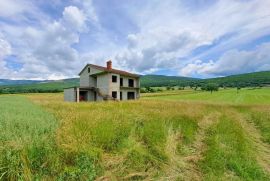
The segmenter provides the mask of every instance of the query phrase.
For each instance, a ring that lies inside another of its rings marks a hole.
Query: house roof
[[[96,74],[96,75],[104,73],[113,73],[122,75],[132,77],[140,77],[140,75],[131,73],[124,71],[116,69],[107,69],[107,67],[105,67],[97,65],[91,64],[87,64],[82,70],[79,74],[80,76],[82,72],[89,66],[93,67],[99,70],[104,71]]]

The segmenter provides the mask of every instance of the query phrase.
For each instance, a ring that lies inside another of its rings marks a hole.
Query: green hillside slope
[[[170,86],[183,85],[187,85],[191,82],[195,82],[199,80],[199,79],[187,77],[172,76],[156,75],[146,75],[141,77],[141,86],[144,87],[153,87]]]
[[[17,85],[10,85],[0,86],[0,93],[27,93],[46,92],[62,92],[64,88],[75,86],[78,86],[79,84],[79,79],[77,78],[73,78],[71,79],[67,79],[50,82],[38,83],[33,84]]]
[[[145,75],[141,77],[141,87],[151,87],[174,86],[202,86],[208,83],[215,83],[222,87],[224,86],[229,87],[253,87],[270,85],[270,71],[264,71],[262,72],[257,72],[237,75],[233,75],[225,77],[206,79],[200,79],[185,77],[174,76],[154,75]],[[65,79],[56,81],[42,82],[29,84],[17,85],[4,85],[0,86],[0,93],[16,93],[39,92],[62,92],[64,88],[75,86],[79,86],[79,78],[74,78],[70,79]],[[13,84],[10,81],[9,84]]]
[[[220,86],[235,87],[239,86],[244,87],[255,86],[259,86],[270,85],[270,71],[264,71],[260,72],[248,73],[245,74],[233,75],[225,77],[215,78],[210,79],[200,80],[201,83],[207,83],[211,82],[212,83],[216,83],[220,85]]]
[[[35,80],[18,80],[4,79],[0,79],[0,86],[3,85],[16,85],[23,84],[27,84],[40,83],[45,81]]]

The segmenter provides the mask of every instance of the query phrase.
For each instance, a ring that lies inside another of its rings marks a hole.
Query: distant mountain
[[[175,76],[153,75],[145,75],[141,77],[141,87],[150,87],[173,86],[202,86],[208,83],[215,83],[220,86],[231,87],[235,87],[239,86],[243,87],[254,86],[261,86],[270,85],[270,71],[265,71],[261,72],[257,72],[237,75],[233,75],[224,77],[207,79],[201,79],[186,77]],[[70,78],[72,79],[54,80],[45,81],[27,80],[16,80],[0,79],[0,93],[13,93],[36,92],[62,92],[64,88],[78,86],[79,84],[79,78]]]
[[[204,83],[208,83],[210,82],[212,83],[216,83],[220,85],[220,86],[235,87],[240,86],[244,87],[253,86],[259,86],[270,85],[270,71],[260,71],[262,72],[257,72],[241,74],[237,75],[232,75],[224,77],[207,79],[203,79],[198,82]]]
[[[4,79],[0,79],[0,85],[15,85],[26,84],[30,84],[42,82],[44,81],[34,80],[16,80]]]
[[[38,81],[33,83],[23,84],[16,84],[4,85],[0,86],[0,93],[24,93],[47,92],[62,92],[64,88],[76,86],[80,85],[79,84],[79,78],[70,78],[72,79],[68,79],[49,81]]]
[[[169,86],[184,85],[190,82],[195,82],[200,79],[195,78],[185,77],[178,76],[174,76],[156,75],[146,75],[141,77],[141,86],[146,87],[150,87],[154,86],[158,87],[165,86]]]

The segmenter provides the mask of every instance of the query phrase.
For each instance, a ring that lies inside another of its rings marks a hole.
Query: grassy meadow
[[[180,91],[179,90],[171,91],[164,91],[160,93],[151,93],[145,94],[145,99],[171,100],[193,101],[197,102],[212,103],[219,103],[224,104],[224,103],[237,105],[242,104],[258,104],[256,105],[265,104],[270,104],[270,88],[243,88],[237,92],[237,89],[220,89],[219,91],[211,93],[204,91],[195,91],[191,89],[184,90]]]
[[[260,89],[241,89],[238,94],[234,88],[211,93],[191,90],[177,90],[143,94],[141,99],[136,101],[81,103],[70,103],[64,102],[62,93],[48,94],[0,95],[0,180],[270,180],[270,88]]]

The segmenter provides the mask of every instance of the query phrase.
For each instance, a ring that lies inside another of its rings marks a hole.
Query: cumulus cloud
[[[261,1],[257,0],[245,2],[241,1],[218,1],[202,9],[192,9],[188,8],[180,1],[169,1],[160,2],[155,4],[151,3],[146,3],[140,10],[140,15],[134,16],[134,20],[139,27],[138,33],[129,34],[127,37],[128,47],[115,56],[117,60],[123,66],[138,72],[149,72],[149,70],[170,69],[180,70],[189,60],[193,61],[199,59],[212,53],[226,51],[233,49],[264,35],[269,34],[270,20],[268,9],[270,5],[270,1]],[[207,45],[211,45],[215,42],[220,40],[223,36],[226,36],[231,33],[233,37],[228,37],[222,41],[212,49],[206,50],[202,53],[192,57],[192,51],[201,46]],[[193,66],[211,65],[209,63],[198,62],[188,65]]]
[[[42,77],[39,78],[50,78],[51,74],[54,73],[54,79],[57,75],[61,78],[74,75],[74,69],[78,71],[75,66],[79,63],[79,55],[76,49],[71,46],[79,42],[79,33],[85,25],[85,19],[83,14],[77,7],[69,6],[71,7],[66,7],[63,13],[63,19],[46,24],[42,29],[31,28],[27,28],[21,38],[25,40],[24,45],[27,52],[22,52],[19,57],[24,60],[24,65],[21,71],[25,73],[30,72],[32,73],[28,76],[31,76],[37,75]]]
[[[84,63],[79,63],[80,60],[78,51],[72,47],[75,44],[79,43],[79,33],[85,30],[86,26],[85,22],[86,18],[81,10],[74,6],[69,6],[64,9],[62,18],[49,22],[43,23],[41,26],[37,27],[28,26],[20,31],[13,31],[15,32],[12,37],[13,43],[16,48],[17,52],[13,52],[17,57],[22,65],[22,66],[18,71],[9,70],[9,75],[7,74],[1,73],[1,77],[17,78],[40,79],[61,78],[74,76],[79,71],[76,65]],[[1,48],[5,46],[2,42]],[[9,25],[8,29],[13,29]],[[8,69],[4,64],[3,66]]]
[[[86,17],[83,12],[78,9],[77,7],[73,6],[67,6],[69,7],[65,7],[63,14],[63,19],[66,24],[67,22],[67,26],[73,28],[71,29],[81,30],[86,28],[85,22],[86,18]]]
[[[189,76],[194,74],[198,74],[208,76],[222,76],[234,74],[245,73],[250,72],[270,70],[270,43],[266,43],[257,47],[253,50],[247,51],[232,50],[228,51],[221,56],[217,61],[202,62],[201,60],[198,60],[193,63],[188,63],[185,67],[181,69],[180,74],[182,75]]]
[[[46,3],[37,1],[12,0],[8,2],[0,0],[0,17],[5,18],[0,20],[0,31],[12,48],[12,52],[3,54],[7,55],[11,54],[16,56],[17,60],[22,66],[16,71],[6,66],[4,58],[2,58],[2,65],[9,72],[4,74],[1,71],[1,78],[7,77],[18,78],[59,78],[76,76],[82,66],[87,62],[102,64],[108,59],[112,59],[115,67],[141,73],[152,73],[164,69],[184,75],[225,75],[237,72],[238,66],[246,67],[238,71],[266,70],[269,66],[257,53],[269,45],[259,46],[251,51],[240,50],[245,45],[266,35],[270,35],[270,15],[269,11],[270,1],[266,0],[238,1],[233,0],[219,1],[214,0],[206,5],[200,4],[198,8],[196,1],[177,1],[173,0],[159,1],[147,1],[142,5],[141,1],[124,1],[120,4],[110,0],[109,6],[115,6],[107,9],[102,1],[85,0],[57,1],[57,9],[52,6],[46,7]],[[237,61],[234,66],[225,66],[230,59]],[[203,46],[210,47],[200,52],[193,51]],[[253,62],[245,64],[249,57],[253,58]],[[211,61],[206,61],[214,54],[216,58]],[[259,42],[251,46],[259,45]],[[243,58],[238,60],[238,56]]]
[[[145,72],[150,73],[150,72],[159,70],[161,68],[177,68],[178,59],[187,56],[192,49],[197,46],[207,44],[207,41],[202,40],[201,38],[191,32],[181,30],[173,29],[169,30],[165,28],[157,28],[143,33],[133,34],[128,35],[128,48],[124,51],[116,55],[116,60],[126,67],[138,72]]]

